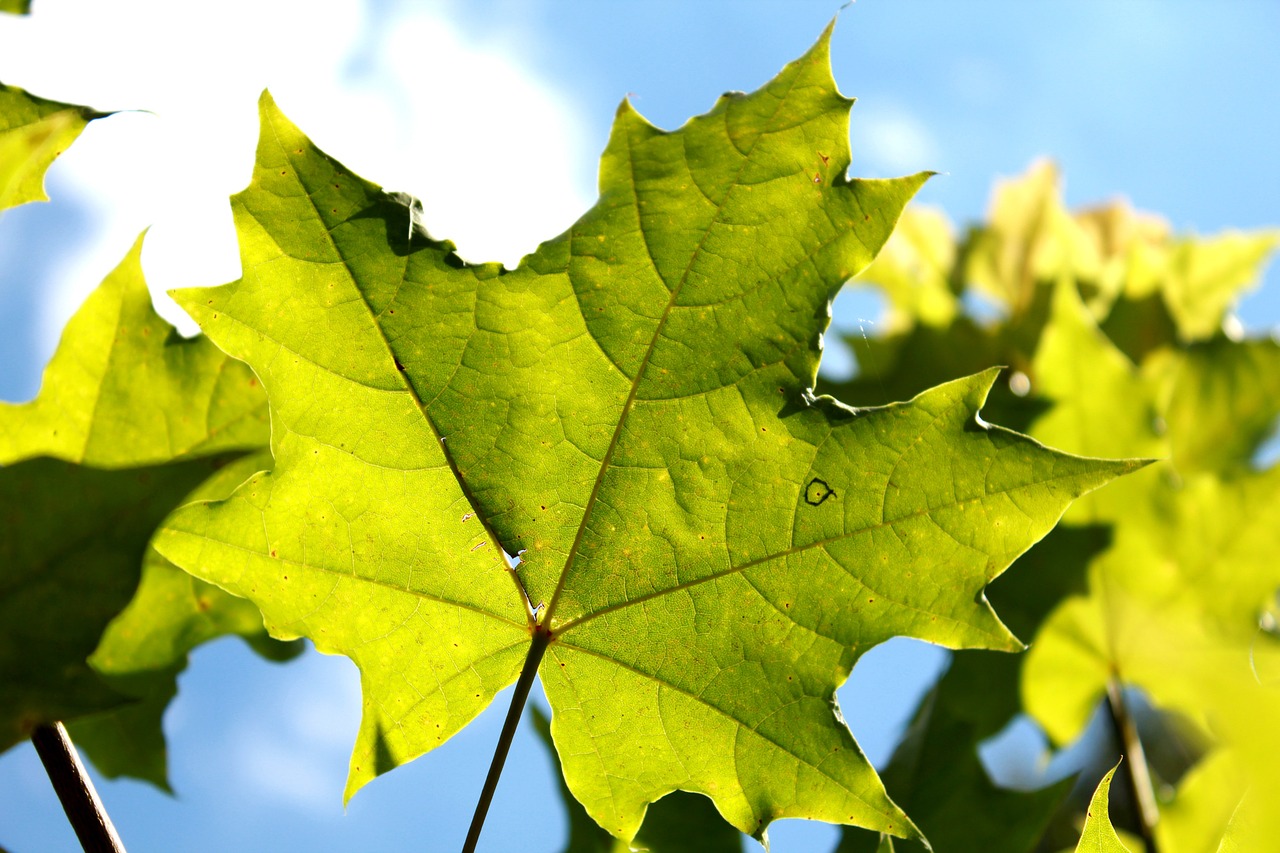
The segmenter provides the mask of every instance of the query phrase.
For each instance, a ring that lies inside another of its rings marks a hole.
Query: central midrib
[[[618,446],[622,431],[634,406],[638,391],[658,342],[681,292],[711,231],[723,214],[760,139],[767,134],[762,129],[751,142],[729,187],[703,232],[674,288],[636,373],[601,464],[555,589],[542,616],[541,624],[550,625],[559,600],[579,553],[583,537],[599,495],[600,489]],[[649,241],[639,206],[639,191],[634,176],[634,158],[630,156],[632,149],[630,130],[628,130],[628,163],[633,175],[632,184],[640,233],[648,250]],[[770,125],[787,100],[795,83],[794,77],[787,92],[781,97],[769,121]],[[649,251],[651,263],[653,258]]]

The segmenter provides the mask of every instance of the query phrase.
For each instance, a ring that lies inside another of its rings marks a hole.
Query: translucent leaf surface
[[[685,792],[673,792],[650,806],[640,829],[631,842],[624,842],[600,828],[573,797],[561,777],[558,783],[568,812],[569,836],[564,853],[627,853],[633,849],[654,853],[741,853],[743,836],[721,818],[708,798]],[[532,711],[535,730],[554,756],[549,720],[536,706]]]
[[[249,600],[237,598],[180,570],[149,547],[136,593],[125,608],[109,623],[88,663],[117,691],[135,700],[120,709],[73,722],[68,727],[77,745],[90,755],[98,769],[107,776],[127,775],[142,778],[167,790],[166,749],[161,727],[162,717],[176,691],[176,678],[186,666],[188,653],[202,643],[227,635],[238,635],[267,660],[286,661],[301,652],[301,643],[281,643],[267,637],[260,611]],[[250,474],[271,466],[270,454],[262,450],[227,462],[184,498],[182,502],[224,497]]]
[[[524,259],[516,270],[467,265],[416,227],[412,206],[350,173],[313,146],[265,96],[255,179],[233,202],[246,277],[224,288],[176,295],[220,346],[253,366],[270,393],[275,466],[222,502],[184,507],[161,534],[159,549],[183,568],[259,603],[275,636],[310,636],[322,650],[350,655],[362,669],[364,712],[347,791],[433,747],[464,725],[517,676],[527,651],[547,643],[539,672],[553,710],[552,731],[568,785],[596,821],[619,838],[633,838],[649,803],[676,789],[704,793],[736,828],[761,837],[771,819],[792,816],[859,824],[904,837],[918,832],[890,799],[836,712],[833,693],[862,651],[900,633],[954,647],[1021,648],[982,597],[982,588],[1051,527],[1071,499],[1142,463],[1093,461],[1060,454],[977,418],[995,371],[944,384],[907,403],[858,412],[810,394],[832,293],[873,258],[924,175],[890,181],[848,180],[847,106],[830,77],[826,38],[754,95],[731,93],[674,133],[655,129],[624,102],[602,161],[600,202],[567,232]],[[522,556],[510,572],[501,551]]]
[[[45,370],[39,395],[27,404],[0,403],[0,464],[23,458],[46,456],[103,468],[130,467],[266,446],[268,429],[264,395],[250,369],[223,354],[204,337],[186,340],[154,312],[141,270],[142,236],[124,259],[89,297],[65,327],[61,343]]]
[[[85,107],[51,101],[28,93],[20,88],[0,84],[0,211],[28,202],[48,200],[43,187],[45,172],[56,158],[73,143],[89,121],[108,115]],[[26,13],[26,4],[19,1],[0,11]]]

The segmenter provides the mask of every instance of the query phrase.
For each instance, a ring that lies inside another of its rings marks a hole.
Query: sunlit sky
[[[615,107],[625,95],[658,126],[675,127],[729,89],[755,89],[812,43],[840,2],[733,2],[318,2],[226,0],[210,4],[85,0],[35,0],[31,18],[0,15],[0,80],[52,98],[126,112],[93,123],[50,173],[51,204],[28,205],[0,216],[0,399],[29,399],[66,318],[147,227],[144,269],[167,317],[192,329],[162,294],[168,288],[229,282],[240,272],[226,197],[246,185],[254,155],[257,95],[268,86],[284,111],[326,151],[371,180],[421,198],[431,233],[454,240],[466,258],[510,263],[568,226],[594,199],[595,169]],[[1188,231],[1280,225],[1280,4],[1266,0],[1208,3],[1165,0],[860,1],[841,12],[832,48],[836,80],[857,102],[851,128],[855,173],[873,177],[937,169],[920,197],[962,224],[982,215],[993,178],[1020,173],[1036,156],[1052,155],[1063,168],[1068,202],[1076,206],[1123,195]],[[261,662],[231,639],[198,651],[166,720],[176,801],[134,782],[103,783],[101,791],[131,851],[457,849],[497,735],[507,696],[446,747],[368,786],[343,813],[340,794],[359,710],[357,675],[348,661],[311,654],[282,668]],[[846,718],[873,760],[886,760],[903,717],[946,656],[905,642],[865,657],[840,697]],[[552,794],[552,764],[540,743],[526,730],[516,743],[481,849],[556,851],[563,845],[564,818]],[[0,845],[14,852],[78,850],[30,747],[0,756]],[[1255,331],[1280,322],[1280,279],[1272,270],[1267,287],[1243,303],[1242,318]],[[791,822],[774,830],[775,851],[824,850],[835,832]],[[874,329],[875,303],[840,299],[836,325]]]

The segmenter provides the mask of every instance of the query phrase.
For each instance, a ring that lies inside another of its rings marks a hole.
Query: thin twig
[[[550,633],[541,626],[534,634],[531,645],[514,691],[508,712],[463,848],[463,853],[474,853],[490,805],[531,688],[539,666],[550,640]]]
[[[1159,817],[1149,770],[1135,722],[1129,712],[1124,698],[1122,686],[1117,677],[1112,677],[1107,684],[1107,703],[1115,737],[1126,760],[1123,765],[1139,831],[1146,853],[1159,853],[1155,838],[1155,826]]]
[[[125,853],[125,849],[92,784],[64,726],[59,722],[37,726],[31,735],[31,739],[44,766],[57,795],[85,853]]]

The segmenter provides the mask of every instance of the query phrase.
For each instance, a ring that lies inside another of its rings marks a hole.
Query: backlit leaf
[[[19,88],[0,83],[0,211],[28,202],[48,200],[43,187],[45,172],[56,158],[74,142],[89,121],[109,115],[88,108],[49,100],[30,94]],[[26,13],[26,4],[19,0],[0,11]]]
[[[102,468],[132,467],[265,446],[268,434],[264,397],[252,372],[201,337],[186,341],[154,311],[141,272],[142,236],[124,259],[89,297],[64,328],[63,341],[47,366],[37,398],[24,404],[0,403],[0,465],[19,459],[46,456]]]
[[[1076,849],[1077,853],[1131,853],[1117,835],[1109,820],[1109,801],[1110,785],[1116,771],[1114,767],[1099,783],[1091,802],[1080,841]]]
[[[918,265],[922,286],[948,278],[965,298],[980,292],[996,301],[994,316],[974,317],[972,306],[942,327],[906,316],[886,336],[847,340],[858,355],[860,372],[849,381],[824,385],[831,393],[872,401],[997,363],[1012,365],[1026,397],[1002,396],[993,416],[1016,424],[1021,412],[1036,439],[1088,456],[1154,456],[1170,460],[1074,503],[1054,537],[1088,529],[1115,530],[1106,547],[1092,556],[1037,548],[1027,556],[1064,569],[1066,559],[1089,562],[1088,584],[1057,606],[1034,640],[1022,681],[1027,706],[1055,741],[1065,744],[1082,732],[1112,678],[1146,693],[1163,712],[1196,722],[1196,732],[1213,750],[1210,761],[1241,761],[1222,734],[1232,710],[1221,696],[1240,696],[1260,727],[1276,726],[1256,677],[1276,655],[1274,637],[1258,627],[1280,581],[1269,560],[1278,523],[1268,444],[1280,412],[1280,348],[1271,340],[1235,340],[1221,332],[1240,290],[1255,281],[1275,241],[1274,232],[1173,238],[1168,224],[1119,202],[1065,216],[1052,170],[1042,166],[997,191],[989,221],[958,241],[953,269],[940,272]],[[1183,839],[1220,837],[1225,808],[1238,802],[1245,783],[1238,772],[1232,789],[1204,783],[1197,767],[1175,791],[1170,780],[1157,780],[1172,794],[1170,832]],[[961,787],[930,797],[923,808],[902,794],[910,813],[924,816],[966,793]],[[954,739],[931,746],[938,767],[957,768],[964,763]],[[1213,849],[1166,842],[1169,851]],[[890,293],[912,284],[892,281]]]
[[[670,794],[650,806],[640,829],[633,840],[628,843],[616,838],[598,826],[574,798],[561,777],[558,782],[568,815],[569,837],[564,853],[627,853],[632,850],[642,850],[651,853],[741,853],[743,836],[720,817],[709,799],[703,796],[679,791]],[[536,707],[532,707],[532,716],[536,732],[554,756],[554,746],[551,741],[550,720]]]
[[[624,841],[636,835],[648,804],[677,789],[705,794],[736,828],[759,837],[776,817],[808,817],[917,837],[836,714],[834,692],[864,651],[897,634],[957,647],[1021,648],[982,597],[982,589],[1052,526],[1071,499],[1143,463],[1071,458],[977,418],[996,372],[959,379],[899,405],[855,411],[810,394],[834,290],[871,260],[924,175],[886,181],[848,180],[847,106],[830,77],[826,37],[754,95],[731,94],[674,133],[655,129],[624,102],[602,161],[600,201],[564,235],[544,244],[513,270],[467,264],[416,226],[412,205],[355,176],[318,150],[264,97],[257,165],[251,186],[233,200],[245,278],[221,289],[182,291],[176,297],[221,347],[252,365],[269,392],[275,465],[222,502],[186,506],[170,520],[157,545],[174,563],[260,605],[275,637],[310,636],[322,650],[350,655],[361,668],[365,707],[346,792],[435,746],[466,724],[546,645],[539,672],[553,711],[552,732],[568,786],[595,821]],[[508,571],[502,551],[522,558]]]

